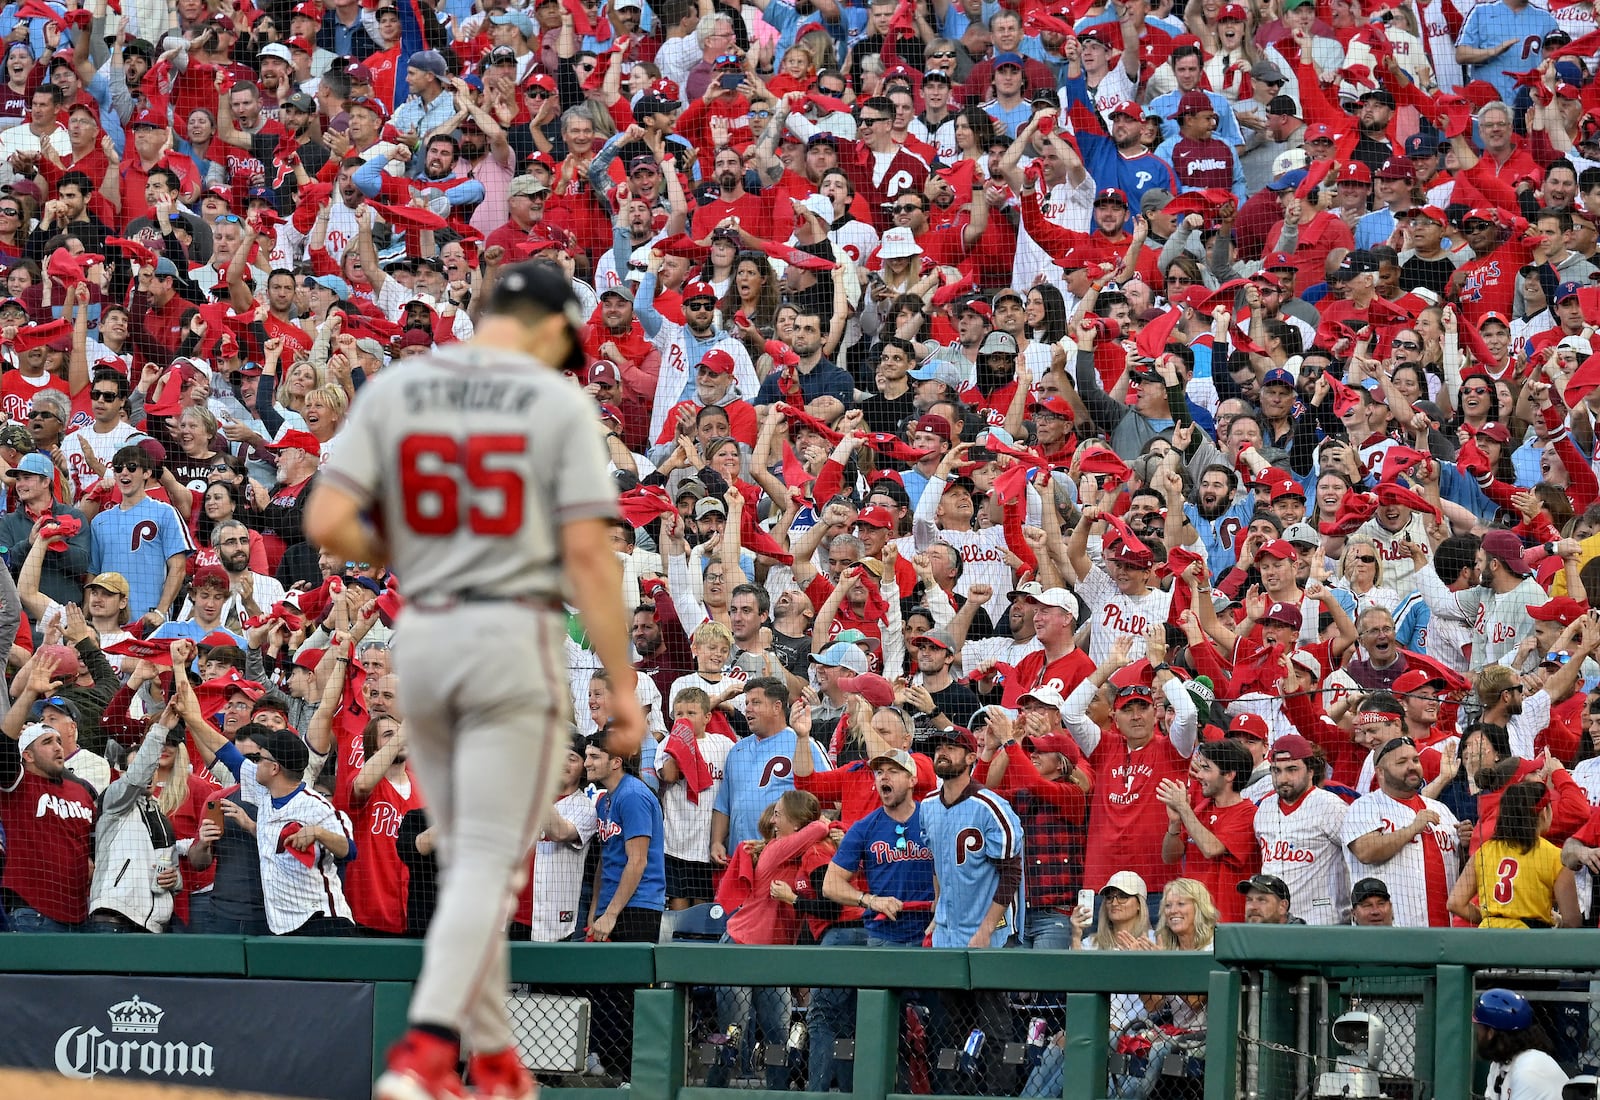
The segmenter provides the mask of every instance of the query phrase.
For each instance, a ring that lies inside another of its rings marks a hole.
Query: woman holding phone
[[[194,927],[195,910],[208,905],[217,867],[208,853],[196,863],[190,859],[201,854],[195,851],[197,845],[204,851],[221,836],[223,825],[222,811],[216,800],[220,789],[203,771],[194,771],[186,743],[186,734],[181,725],[168,731],[158,762],[150,791],[162,813],[169,819],[176,835],[182,886],[174,898],[173,930],[189,930]]]

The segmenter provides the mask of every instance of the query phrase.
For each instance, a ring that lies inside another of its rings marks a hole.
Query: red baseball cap
[[[926,432],[934,434],[947,441],[952,438],[952,428],[950,423],[943,415],[928,413],[918,419],[913,426],[912,432]]]
[[[1325,124],[1317,124],[1307,128],[1304,139],[1306,143],[1318,140],[1325,140],[1332,142],[1336,140],[1338,135],[1332,128]]]
[[[1292,544],[1281,538],[1275,538],[1266,542],[1258,552],[1257,557],[1271,557],[1283,560],[1293,561],[1298,560],[1299,553]]]
[[[1143,121],[1145,116],[1143,108],[1137,102],[1123,101],[1113,106],[1108,112],[1108,116],[1124,115],[1135,121]]]
[[[587,374],[587,381],[608,386],[620,384],[620,372],[617,364],[609,360],[601,359],[590,365]]]
[[[285,431],[277,441],[267,444],[267,449],[282,451],[292,449],[301,449],[312,455],[321,457],[321,445],[319,440],[309,432],[295,429]]]
[[[855,523],[883,529],[893,530],[895,526],[895,519],[887,509],[881,506],[871,506],[858,513]]]
[[[707,297],[715,300],[718,296],[713,286],[706,282],[697,280],[686,283],[681,290],[681,301],[686,302],[696,298]]]
[[[1260,715],[1252,713],[1244,713],[1236,716],[1230,721],[1227,731],[1229,735],[1238,734],[1257,740],[1265,742],[1269,740],[1269,729],[1266,722]]]
[[[1587,603],[1568,597],[1558,597],[1549,600],[1541,605],[1527,608],[1529,615],[1536,620],[1546,622],[1557,622],[1566,627],[1581,618],[1590,610]]]
[[[1293,270],[1298,270],[1298,265],[1294,259],[1292,253],[1279,251],[1267,254],[1262,261],[1262,269],[1267,271],[1284,269]]]
[[[1414,217],[1422,217],[1435,222],[1442,226],[1449,226],[1449,215],[1442,209],[1435,205],[1426,205],[1413,211]]]
[[[716,374],[727,375],[732,375],[735,371],[736,366],[735,361],[729,352],[719,347],[706,353],[699,362],[699,367],[707,369]]]
[[[1364,162],[1352,160],[1341,165],[1336,177],[1336,182],[1341,183],[1349,182],[1353,183],[1370,184],[1372,180],[1372,171]]]

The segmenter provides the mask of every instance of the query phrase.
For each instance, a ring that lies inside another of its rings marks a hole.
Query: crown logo
[[[154,1034],[158,1032],[165,1011],[159,1007],[141,1000],[136,994],[126,1001],[113,1005],[107,1010],[111,1021],[112,1033],[133,1034]]]

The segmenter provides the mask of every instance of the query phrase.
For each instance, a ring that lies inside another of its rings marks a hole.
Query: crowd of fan
[[[1318,0],[1065,3],[607,1],[267,4],[96,0],[84,9],[34,1],[8,7],[0,118],[0,261],[5,262],[0,635],[14,638],[0,758],[4,914],[12,930],[419,935],[435,881],[425,795],[411,779],[386,642],[404,590],[379,568],[320,555],[299,530],[304,498],[367,378],[471,333],[481,297],[505,264],[531,258],[559,265],[585,302],[579,352],[559,367],[594,396],[621,501],[614,534],[652,737],[630,761],[585,738],[606,723],[611,689],[571,620],[574,742],[512,926],[523,939],[656,940],[714,901],[732,942],[1204,950],[1218,921],[1539,927],[1593,923],[1600,856],[1600,665],[1598,481],[1600,92],[1590,0],[1548,11],[1513,0],[1422,8]],[[810,999],[814,1035],[845,1011],[820,989]],[[755,1005],[762,1032],[788,1019],[777,996]]]

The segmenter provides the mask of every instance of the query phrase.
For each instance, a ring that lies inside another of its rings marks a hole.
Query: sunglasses
[[[0,215],[15,217],[20,217],[20,209],[13,207],[0,207]]]
[[[1167,278],[1166,285],[1171,286],[1182,286],[1193,285],[1193,280],[1182,276],[1173,276]]]
[[[896,825],[896,838],[894,846],[896,850],[905,850],[908,843],[904,835],[908,826],[904,824]]]
[[[1416,351],[1421,350],[1422,346],[1420,343],[1408,341],[1394,341],[1392,346],[1397,349],[1411,351]]]
[[[872,117],[864,116],[858,119],[858,126],[866,126],[892,121],[887,117],[876,116]]]
[[[1369,564],[1376,564],[1378,559],[1373,556],[1366,556],[1356,555],[1353,560],[1357,562]]]
[[[898,214],[921,213],[923,208],[918,204],[904,204],[892,207],[892,213]]]
[[[46,411],[29,411],[29,419],[33,420],[42,419],[61,419],[56,414]]]
[[[93,400],[112,402],[116,401],[120,399],[120,394],[116,391],[92,391],[91,396]]]
[[[130,473],[143,471],[144,467],[136,463],[122,463],[120,464],[113,464],[112,468],[115,473]]]
[[[1491,391],[1486,387],[1463,387],[1460,392],[1464,395],[1468,395],[1487,396]]]
[[[1462,223],[1462,228],[1464,232],[1480,232],[1492,227],[1491,223],[1481,220],[1475,220]]]
[[[733,54],[722,54],[713,59],[713,66],[725,66],[742,67],[742,62],[741,58]]]
[[[954,58],[958,55],[953,51],[939,51],[928,53],[926,56],[930,58]]]
[[[239,224],[243,224],[243,220],[240,216],[233,214],[218,215],[214,220],[213,224],[218,225],[226,223]]]

